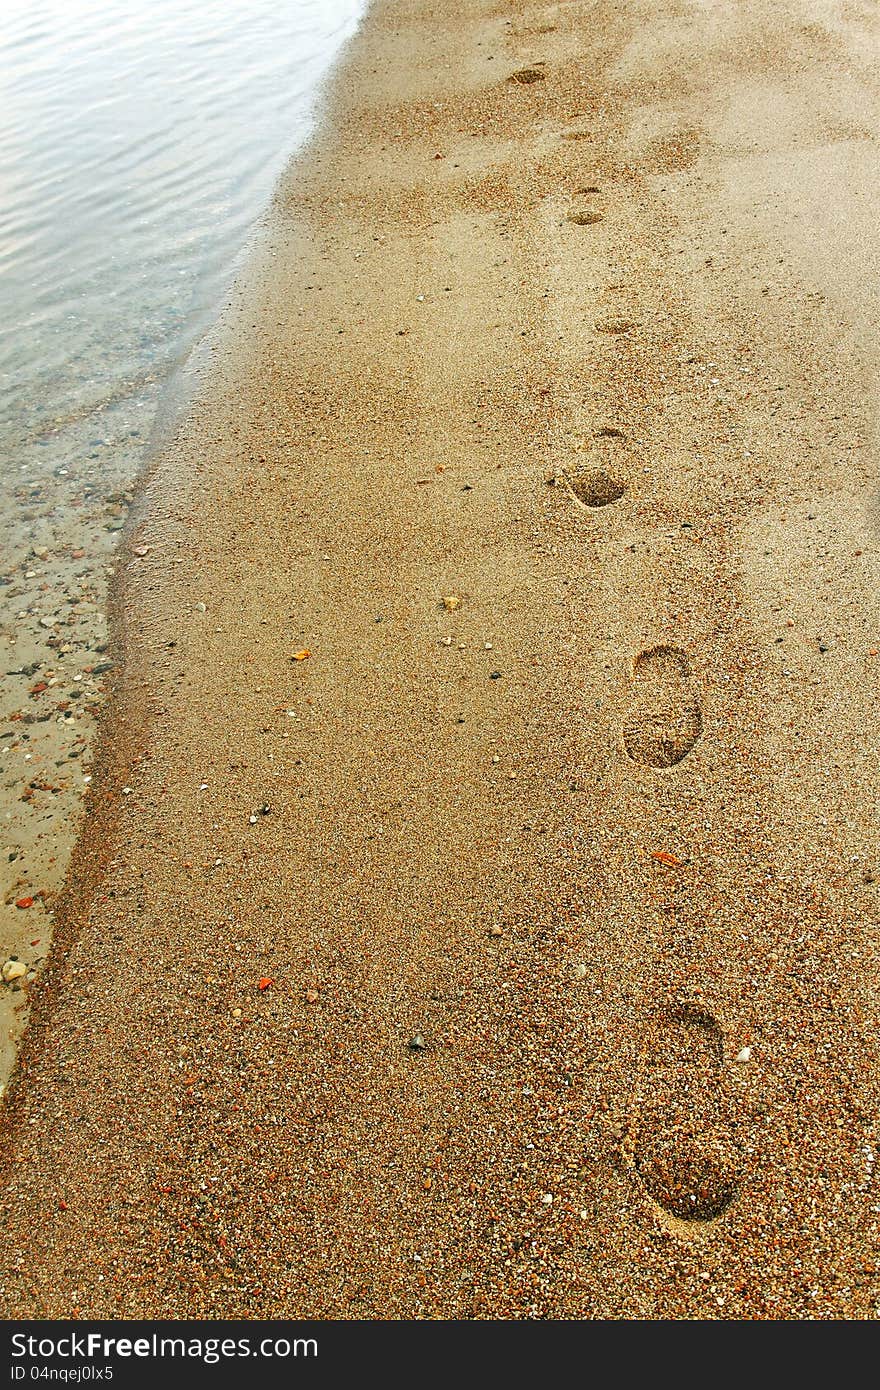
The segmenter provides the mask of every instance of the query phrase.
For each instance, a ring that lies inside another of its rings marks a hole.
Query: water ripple
[[[0,44],[0,370],[4,402],[0,428],[5,464],[50,422],[86,412],[115,395],[121,382],[171,365],[188,350],[199,314],[218,299],[247,230],[267,201],[289,151],[308,133],[315,88],[366,5],[359,0],[150,0],[4,0]]]

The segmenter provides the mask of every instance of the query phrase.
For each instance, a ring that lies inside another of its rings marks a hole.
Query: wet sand
[[[88,796],[97,723],[112,668],[107,610],[110,585],[143,446],[137,422],[137,405],[143,401],[141,422],[156,410],[156,388],[145,382],[136,401],[123,394],[97,411],[87,408],[8,443],[4,458],[11,479],[0,514],[4,540],[0,570],[0,981],[0,1093],[11,1073],[26,1022],[32,985],[45,964],[54,927],[56,901],[66,876]]]
[[[752,6],[456,4],[440,17],[420,0],[377,3],[336,79],[321,134],[280,187],[266,235],[216,332],[195,400],[143,485],[116,594],[120,675],[51,963],[35,989],[35,1008],[4,1116],[2,1305],[7,1316],[873,1318],[880,1298],[877,1155],[877,739],[876,228],[870,193],[876,177],[877,17],[867,8]]]

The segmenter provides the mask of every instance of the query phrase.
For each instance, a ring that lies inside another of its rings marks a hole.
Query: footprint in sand
[[[518,84],[525,85],[532,84],[546,79],[546,73],[539,67],[535,66],[522,69],[515,72],[509,75],[508,81]]]
[[[690,753],[702,733],[702,715],[700,705],[692,686],[687,655],[677,647],[659,645],[639,653],[634,664],[630,709],[623,728],[623,741],[626,752],[637,763],[658,768],[666,768],[677,764]]]
[[[590,508],[598,508],[618,501],[626,492],[626,485],[603,469],[584,469],[576,471],[568,470],[564,475],[570,489],[575,498],[583,505]]]
[[[715,1019],[697,1004],[678,1002],[662,1016],[648,1051],[644,1052],[634,1099],[634,1114],[629,1143],[631,1164],[649,1197],[669,1216],[688,1223],[705,1223],[717,1219],[732,1205],[738,1191],[737,1158],[730,1141],[728,1114],[729,1099],[723,1078],[724,1058],[724,1034]]]
[[[603,220],[603,214],[594,210],[587,210],[570,213],[567,219],[572,223],[579,226],[586,226],[598,223]]]

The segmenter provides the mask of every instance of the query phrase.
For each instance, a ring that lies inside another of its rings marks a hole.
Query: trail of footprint
[[[628,1144],[632,1166],[648,1195],[666,1215],[686,1223],[709,1223],[724,1214],[738,1195],[737,1158],[730,1140],[727,1091],[723,1083],[724,1035],[716,1020],[699,1005],[679,1001],[662,1016],[648,1052],[644,1053],[634,1099],[634,1115]]]
[[[634,665],[630,711],[623,728],[623,742],[627,754],[636,762],[657,768],[671,767],[681,761],[693,748],[702,732],[702,715],[700,705],[691,685],[689,663],[684,652],[672,646],[659,645],[639,653]]]

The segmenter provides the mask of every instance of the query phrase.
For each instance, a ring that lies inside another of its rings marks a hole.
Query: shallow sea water
[[[209,325],[289,154],[310,134],[321,83],[366,6],[366,0],[44,0],[0,0],[0,750],[0,1084],[7,1078],[26,1016],[29,983],[37,975],[50,941],[53,909],[77,831],[103,683],[108,673],[106,599],[117,543],[164,385]]]

